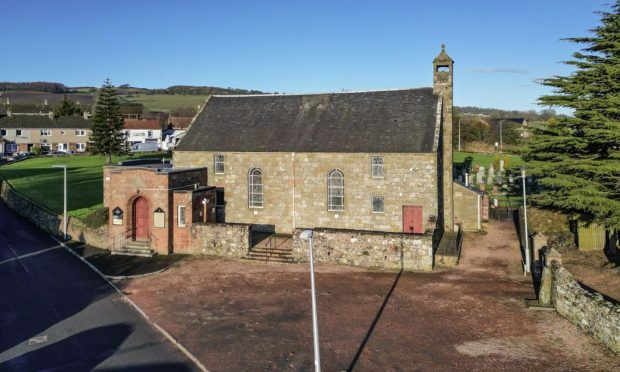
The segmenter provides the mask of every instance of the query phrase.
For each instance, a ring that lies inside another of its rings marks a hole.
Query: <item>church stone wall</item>
[[[325,263],[344,264],[364,267],[398,269],[409,271],[431,271],[433,267],[433,234],[415,235],[411,234],[374,232],[350,230],[322,229],[313,229],[313,253],[315,261]],[[293,235],[293,255],[296,261],[303,262],[308,261],[308,242],[301,239],[300,234],[304,229],[296,229]]]
[[[174,167],[207,167],[209,184],[225,189],[225,222],[253,224],[273,225],[278,233],[291,233],[297,226],[303,226],[393,232],[402,232],[402,206],[407,205],[422,206],[426,229],[433,230],[438,213],[437,196],[437,165],[436,154],[384,153],[259,153],[174,151]],[[327,174],[333,169],[341,169],[345,178],[345,211],[327,211]],[[249,208],[248,203],[248,171],[256,166],[263,171],[264,199],[264,208]],[[373,178],[371,174],[371,160],[373,156],[384,156],[384,178]],[[214,174],[214,154],[224,155],[225,174]],[[384,196],[384,213],[372,213],[372,196]]]

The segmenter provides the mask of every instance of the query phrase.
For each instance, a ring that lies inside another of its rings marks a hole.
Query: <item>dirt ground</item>
[[[620,358],[599,344],[554,312],[527,310],[523,299],[534,297],[531,278],[522,276],[519,249],[512,222],[490,224],[487,235],[466,234],[461,264],[453,269],[437,269],[431,273],[403,273],[365,270],[346,266],[317,265],[317,284],[322,368],[326,371],[449,371],[547,370],[558,371],[620,371]],[[312,337],[308,267],[303,264],[282,264],[197,258],[184,261],[167,271],[150,277],[120,282],[120,286],[147,314],[180,341],[212,371],[305,371],[313,368]]]
[[[620,302],[620,266],[615,266],[605,254],[603,251],[589,252],[574,251],[562,254],[562,263],[574,276],[582,285],[585,285],[611,299],[616,302]]]

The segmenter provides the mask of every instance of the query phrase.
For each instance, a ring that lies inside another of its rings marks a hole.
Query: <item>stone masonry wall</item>
[[[432,235],[428,234],[422,235],[345,230],[327,229],[313,229],[313,245],[315,262],[342,264],[367,267],[398,269],[422,271],[431,271],[433,267],[433,248]],[[303,240],[299,236],[303,229],[296,229],[293,234],[293,256],[298,261],[307,261],[308,255],[308,242]]]
[[[54,235],[59,236],[63,234],[63,220],[62,215],[58,215],[42,206],[28,199],[14,190],[8,182],[0,180],[1,186],[0,197],[4,200],[8,207],[20,215],[28,219],[36,226],[44,231]],[[103,248],[108,248],[107,238],[108,232],[107,226],[103,226],[97,229],[92,229],[85,226],[78,218],[69,217],[67,225],[67,233],[71,239],[83,242],[96,247]]]
[[[215,174],[213,168],[214,152],[174,151],[174,165],[181,167],[207,167],[209,184],[225,189],[226,221],[236,223],[274,225],[277,232],[290,233],[298,226],[303,226],[395,232],[402,232],[402,209],[404,205],[422,206],[425,224],[438,213],[437,166],[436,154],[380,153],[246,153],[228,152],[216,153],[224,155],[225,174]],[[327,174],[333,169],[340,169],[345,175],[345,211],[327,211]],[[250,208],[248,204],[248,170],[258,166],[263,172],[264,194],[264,208]],[[373,178],[371,174],[371,156],[384,156],[384,178]],[[372,196],[384,196],[384,213],[372,213]]]
[[[10,209],[29,220],[42,230],[54,235],[61,235],[62,227],[62,216],[61,218],[53,212],[38,204],[28,199],[17,192],[13,188],[9,183],[0,179],[1,185],[0,195]]]
[[[198,254],[203,254],[224,257],[242,258],[246,256],[249,250],[250,238],[250,225],[246,224],[240,224],[196,223],[191,226],[191,236],[188,244],[184,247],[175,247],[175,253]]]
[[[550,266],[553,275],[551,300],[558,313],[586,332],[591,334],[615,352],[620,354],[620,305],[605,301],[602,295],[591,293],[582,288],[574,278],[572,274],[556,261],[553,261]]]
[[[477,231],[481,229],[480,225],[482,221],[482,213],[481,209],[482,205],[482,200],[478,201],[483,197],[476,191],[468,188],[458,182],[454,182],[453,188],[454,196],[454,214],[455,224],[460,224],[463,231]]]

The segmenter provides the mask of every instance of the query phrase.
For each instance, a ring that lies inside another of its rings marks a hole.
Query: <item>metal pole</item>
[[[530,267],[531,263],[530,263],[529,240],[528,228],[527,213],[526,190],[526,171],[524,167],[521,170],[523,189],[523,199],[524,215],[525,251],[525,273],[530,272]]]
[[[503,120],[500,120],[500,149],[499,153],[502,154],[503,147],[502,132],[502,128]]]
[[[64,236],[64,239],[67,240],[67,168],[68,167],[64,166],[64,183],[63,187],[64,191],[63,215]]]
[[[63,229],[64,237],[65,241],[68,237],[67,232],[67,166],[65,165],[52,165],[52,168],[63,168],[63,173],[64,177],[63,184]]]
[[[458,150],[461,151],[461,120],[459,117],[458,126]]]
[[[313,252],[312,235],[309,238],[309,251],[311,278],[312,305],[313,327],[314,349],[314,357],[315,371],[320,372],[321,369],[320,364],[319,335],[317,311],[316,297],[315,282],[314,273],[313,256]]]

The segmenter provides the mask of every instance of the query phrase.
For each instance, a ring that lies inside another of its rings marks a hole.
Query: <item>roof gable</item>
[[[404,90],[297,95],[212,96],[190,127],[187,134],[176,148],[180,151],[291,152],[409,152],[420,153],[437,151],[433,147],[435,136],[439,98],[430,88]]]

